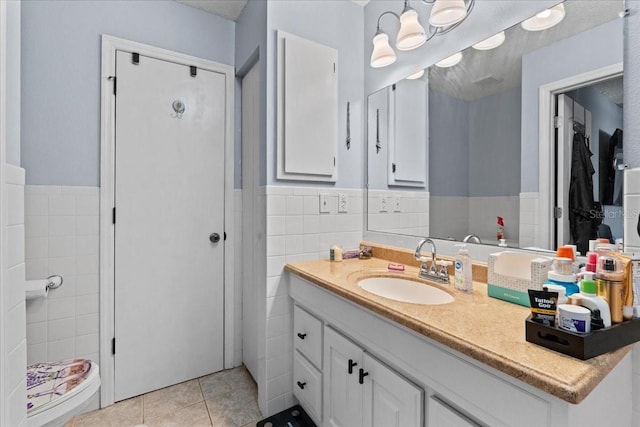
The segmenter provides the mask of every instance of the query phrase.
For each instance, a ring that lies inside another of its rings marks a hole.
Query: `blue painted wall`
[[[6,3],[7,23],[6,34],[7,40],[6,63],[7,76],[6,77],[6,101],[7,105],[6,118],[6,162],[16,166],[20,166],[21,147],[20,146],[21,131],[20,126],[21,103],[20,82],[21,47],[20,26],[20,18],[21,12],[20,3],[15,1],[9,1]]]
[[[469,191],[469,102],[458,99],[430,89],[429,94],[429,163],[428,167],[429,179],[429,191],[431,196],[450,196],[469,197]]]
[[[101,53],[100,34],[107,34],[227,64],[234,65],[235,23],[173,1],[52,1],[22,0],[22,107],[21,126],[22,132],[21,163],[26,169],[27,184],[44,184],[90,186],[99,186],[100,118],[100,63]]]
[[[469,195],[473,197],[496,196],[519,196],[521,167],[520,163],[521,101],[520,86],[500,93],[484,97],[470,102],[469,111]]]

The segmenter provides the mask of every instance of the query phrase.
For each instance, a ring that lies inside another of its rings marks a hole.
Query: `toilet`
[[[57,362],[36,363],[27,367],[27,427],[56,426],[62,426],[74,416],[80,414],[100,388],[99,365],[87,359],[70,359]]]

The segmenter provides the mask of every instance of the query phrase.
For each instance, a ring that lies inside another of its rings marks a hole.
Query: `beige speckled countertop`
[[[525,320],[529,314],[528,308],[487,297],[487,284],[475,281],[472,295],[456,291],[452,285],[444,286],[437,285],[451,293],[455,299],[453,303],[442,305],[419,305],[394,301],[368,293],[358,287],[357,283],[362,277],[381,276],[405,277],[417,280],[418,268],[408,265],[404,273],[387,272],[388,259],[373,258],[368,260],[345,260],[341,262],[331,262],[326,259],[287,264],[285,269],[317,285],[485,364],[570,403],[580,403],[630,350],[630,346],[584,361],[530,343],[525,340]]]

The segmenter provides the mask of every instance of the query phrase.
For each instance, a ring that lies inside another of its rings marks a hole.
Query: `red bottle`
[[[504,222],[502,217],[498,216],[497,219],[497,240],[500,241],[500,239],[504,239]]]

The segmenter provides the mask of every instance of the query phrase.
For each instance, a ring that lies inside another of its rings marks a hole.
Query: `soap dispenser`
[[[471,293],[473,289],[472,276],[472,270],[471,259],[465,244],[458,244],[457,247],[461,247],[455,261],[455,272],[454,285],[455,289],[466,292]]]
[[[597,285],[593,278],[593,273],[589,272],[584,272],[580,274],[583,278],[580,284],[581,291],[579,296],[581,296],[580,305],[584,306],[592,311],[599,310],[605,328],[611,326],[611,314],[608,302],[597,295]]]

